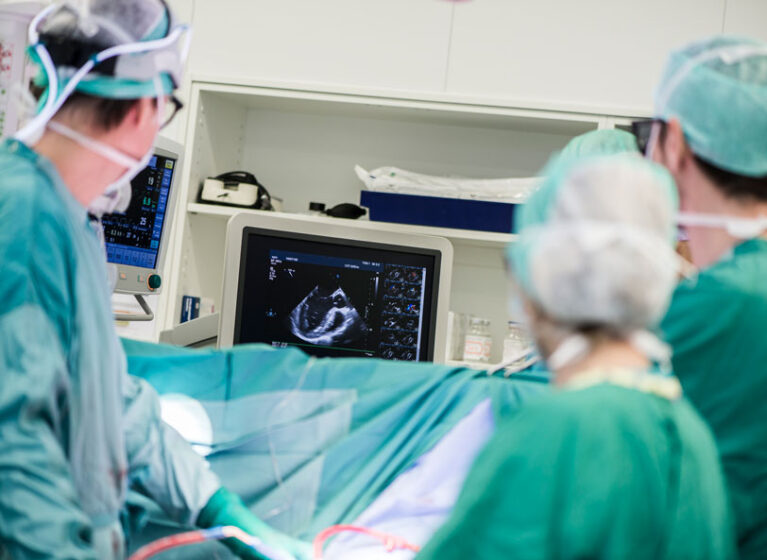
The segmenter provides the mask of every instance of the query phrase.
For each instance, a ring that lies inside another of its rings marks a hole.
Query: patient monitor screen
[[[311,355],[342,357],[375,357],[394,360],[423,361],[431,359],[434,331],[437,253],[433,251],[399,248],[384,245],[345,241],[341,244],[312,236],[294,234],[290,237],[270,236],[246,229],[244,237],[234,343],[263,342],[277,347],[298,346]]]
[[[128,210],[123,214],[113,214],[105,215],[102,220],[108,261],[120,265],[127,265],[151,269],[156,268],[162,233],[167,216],[167,206],[176,162],[174,158],[154,155],[146,168],[135,177],[131,183],[132,189],[132,197]]]

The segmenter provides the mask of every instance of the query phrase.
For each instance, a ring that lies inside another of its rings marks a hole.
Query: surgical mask
[[[88,208],[89,212],[100,219],[103,215],[118,212],[125,212],[129,206],[132,193],[131,182],[148,164],[153,154],[153,147],[150,147],[141,159],[137,159],[55,121],[48,122],[48,128],[76,142],[87,149],[104,157],[117,164],[126,168],[125,173],[107,187],[101,195],[91,202]],[[159,96],[157,100],[157,106],[156,117],[159,127],[164,110],[166,101],[164,96]],[[155,79],[159,89],[159,78]]]
[[[124,213],[129,207],[132,195],[132,190],[131,183],[124,183],[115,190],[111,192],[103,194],[92,201],[88,208],[89,213],[100,219],[106,214],[119,213]]]
[[[686,227],[701,227],[723,229],[730,235],[738,239],[752,239],[761,236],[767,229],[767,216],[761,215],[755,218],[747,218],[724,215],[686,212],[680,212],[676,218],[677,224]]]
[[[90,151],[99,155],[126,169],[124,173],[104,190],[103,194],[93,201],[89,207],[89,211],[98,217],[117,211],[124,211],[130,201],[131,188],[130,181],[147,166],[153,154],[152,147],[147,151],[141,159],[137,159],[71,128],[56,121],[50,121],[46,126],[51,130],[74,141]]]
[[[671,374],[671,349],[655,335],[645,330],[636,330],[626,334],[626,340],[637,350],[658,366],[663,374]],[[592,345],[588,337],[580,333],[574,333],[564,339],[552,353],[546,361],[551,370],[557,371],[585,359],[592,349]]]
[[[558,371],[585,358],[591,350],[591,344],[588,338],[584,334],[576,333],[565,338],[557,347],[546,360],[548,367],[554,371]]]

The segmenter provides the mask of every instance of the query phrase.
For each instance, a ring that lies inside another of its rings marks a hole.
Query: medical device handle
[[[133,294],[143,310],[145,314],[115,314],[114,316],[116,321],[152,321],[154,318],[154,314],[141,294]]]

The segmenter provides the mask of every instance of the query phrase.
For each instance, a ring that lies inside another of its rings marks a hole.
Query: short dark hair
[[[712,164],[699,156],[694,154],[694,158],[698,166],[706,177],[710,180],[729,198],[744,200],[754,200],[762,202],[767,202],[767,176],[755,177],[747,176],[730,172]]]
[[[93,96],[76,91],[66,100],[59,111],[78,115],[87,120],[89,124],[105,132],[112,130],[121,124],[128,114],[138,103],[139,99],[115,99]],[[44,92],[44,88],[32,87],[32,93],[38,100]]]
[[[711,163],[693,152],[693,158],[701,171],[723,194],[729,198],[747,201],[751,200],[767,202],[767,175],[758,177],[747,176],[728,171]],[[663,121],[659,136],[660,143],[665,143],[667,127]]]
[[[120,125],[131,110],[135,107],[139,100],[135,99],[115,99],[92,96],[76,92],[67,99],[62,107],[62,111],[69,111],[73,114],[79,113],[90,120],[91,124],[104,131],[108,131]]]

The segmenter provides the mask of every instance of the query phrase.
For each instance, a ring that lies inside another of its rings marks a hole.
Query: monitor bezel
[[[183,145],[164,137],[158,137],[153,148],[153,155],[175,159],[176,163],[169,191],[170,195],[167,201],[165,219],[158,249],[157,259],[154,268],[148,268],[122,264],[109,263],[117,267],[117,282],[114,293],[154,295],[161,293],[166,282],[165,273],[165,263],[169,253],[169,247],[172,241],[172,230],[176,215],[176,205],[179,198],[180,183],[183,166]],[[163,284],[157,289],[151,290],[145,280],[152,274],[159,274]],[[144,282],[137,281],[138,277],[144,277]]]
[[[235,342],[238,313],[242,298],[241,286],[244,281],[244,262],[241,258],[247,235],[253,232],[282,238],[317,241],[326,243],[421,254],[435,256],[434,281],[436,288],[432,293],[431,319],[433,324],[430,330],[426,360],[441,363],[446,359],[446,341],[453,254],[452,244],[445,238],[421,234],[404,233],[401,226],[394,224],[363,222],[342,222],[338,219],[254,211],[236,214],[229,220],[227,229],[224,277],[221,304],[218,344],[221,349],[233,346]]]

